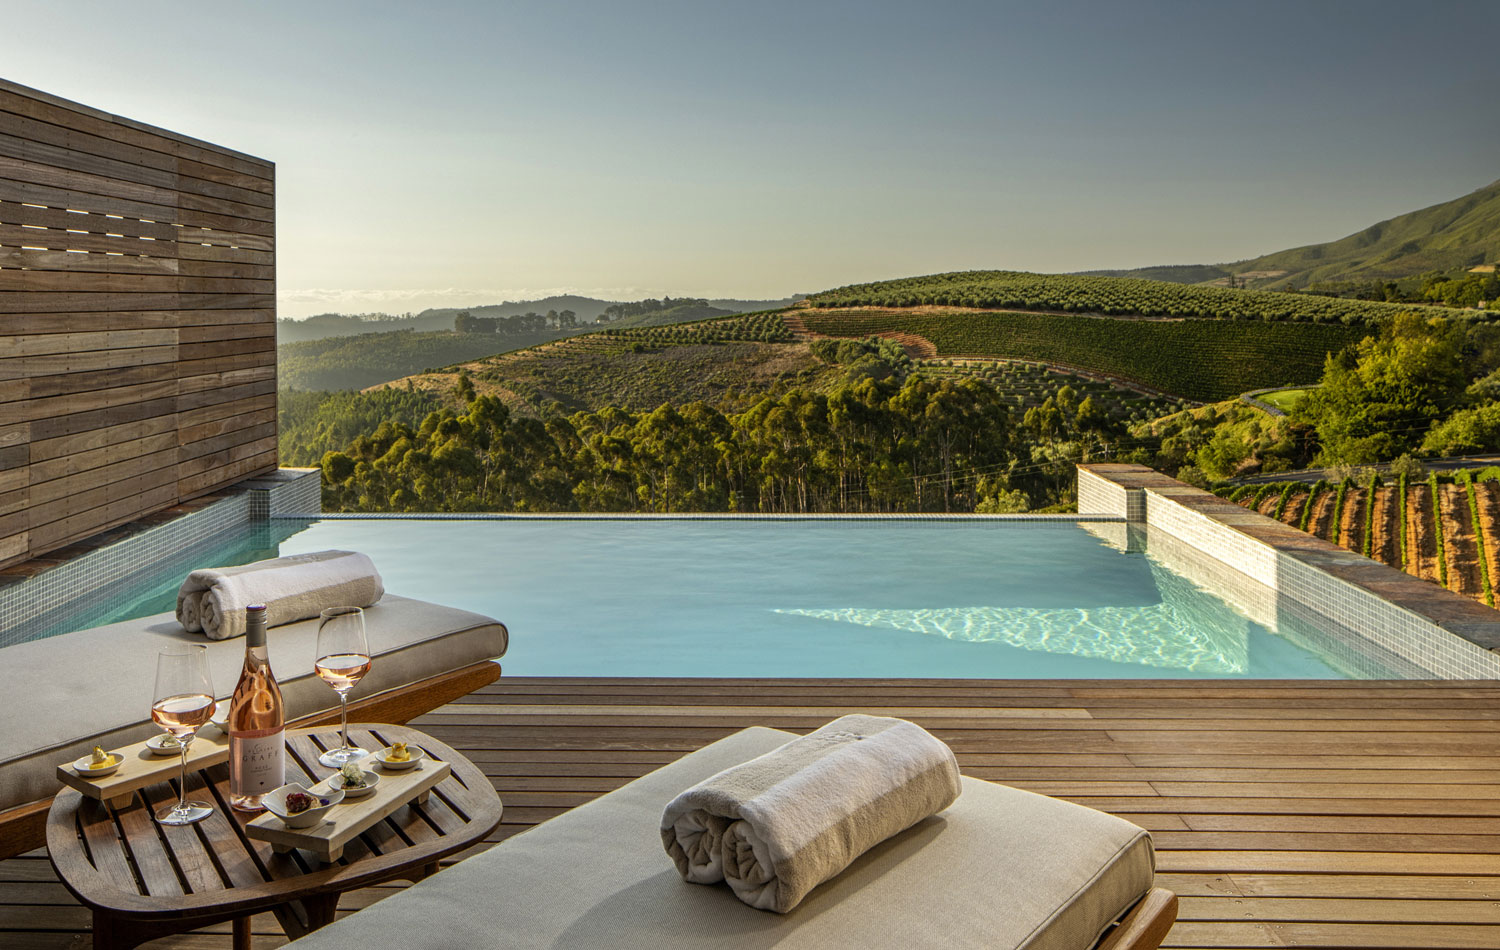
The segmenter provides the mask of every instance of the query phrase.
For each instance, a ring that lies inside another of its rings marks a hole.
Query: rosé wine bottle
[[[282,695],[268,661],[265,606],[252,604],[247,610],[246,659],[230,703],[228,721],[231,805],[236,810],[248,812],[264,811],[263,795],[285,784],[285,713]]]

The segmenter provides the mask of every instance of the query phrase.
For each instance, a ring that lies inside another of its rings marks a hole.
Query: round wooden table
[[[143,789],[116,809],[66,788],[55,798],[48,815],[47,838],[50,859],[64,885],[93,913],[94,948],[132,948],[145,941],[232,919],[235,950],[248,950],[251,943],[249,916],[267,910],[274,912],[289,938],[295,939],[332,921],[340,893],[394,879],[419,880],[437,871],[439,860],[480,841],[499,825],[503,807],[488,778],[469,760],[422,732],[401,725],[350,725],[350,743],[374,750],[402,740],[425,749],[432,758],[451,764],[451,775],[435,786],[426,802],[404,805],[347,844],[339,861],[325,865],[306,852],[275,853],[270,843],[245,837],[244,826],[252,817],[229,808],[228,767],[222,764],[188,774],[188,796],[214,804],[214,814],[191,826],[158,825],[152,814],[176,799],[175,778]],[[287,780],[310,784],[333,773],[316,761],[320,752],[340,745],[336,727],[288,730]]]

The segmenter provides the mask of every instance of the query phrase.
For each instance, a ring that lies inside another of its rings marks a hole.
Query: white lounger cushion
[[[85,754],[97,743],[112,748],[141,740],[161,731],[148,721],[158,652],[165,646],[185,643],[207,645],[215,694],[224,698],[234,690],[244,659],[244,640],[210,641],[184,631],[172,612],[10,646],[0,650],[0,810],[54,795],[60,786],[55,776],[56,766]],[[387,594],[377,605],[365,609],[367,634],[374,659],[371,670],[350,697],[353,701],[503,655],[507,647],[507,630],[493,619],[467,611]],[[269,654],[291,719],[337,706],[337,696],[314,672],[317,618],[269,629]]]
[[[727,887],[686,884],[663,852],[658,826],[662,806],[680,791],[728,767],[769,751],[794,737],[777,729],[744,730],[461,863],[294,943],[295,950],[344,950],[398,943],[405,950],[495,950],[499,948],[735,948],[850,948],[900,948],[1082,950],[1152,886],[1153,854],[1148,833],[1120,819],[1069,803],[969,778],[956,805],[877,846],[783,917],[741,904]]]

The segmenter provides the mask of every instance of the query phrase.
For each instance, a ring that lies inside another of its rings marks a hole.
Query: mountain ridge
[[[1334,241],[1299,246],[1235,262],[1212,264],[1161,265],[1134,269],[1094,270],[1078,272],[1087,276],[1134,277],[1189,284],[1227,282],[1232,275],[1245,286],[1266,289],[1306,288],[1309,284],[1348,281],[1384,281],[1418,276],[1433,271],[1452,271],[1500,261],[1500,178],[1463,196],[1380,221]]]

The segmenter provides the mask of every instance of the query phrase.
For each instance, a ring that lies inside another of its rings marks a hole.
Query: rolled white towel
[[[946,745],[915,724],[894,718],[850,714],[760,757],[732,767],[683,792],[666,807],[661,823],[662,841],[686,881],[700,884],[726,880],[739,899],[754,907],[786,914],[819,884],[837,875],[869,848],[953,804],[962,790],[956,757]]]
[[[203,592],[199,590],[185,592],[180,589],[177,600],[176,615],[178,620],[188,632],[203,632],[200,614]]]
[[[385,590],[380,575],[369,558],[361,553],[334,550],[265,560],[235,567],[199,569],[190,573],[178,591],[177,618],[187,631],[202,632],[211,639],[220,640],[245,635],[245,608],[258,603],[267,605],[267,626],[275,626],[317,616],[325,608],[341,606],[367,607],[379,601]]]

